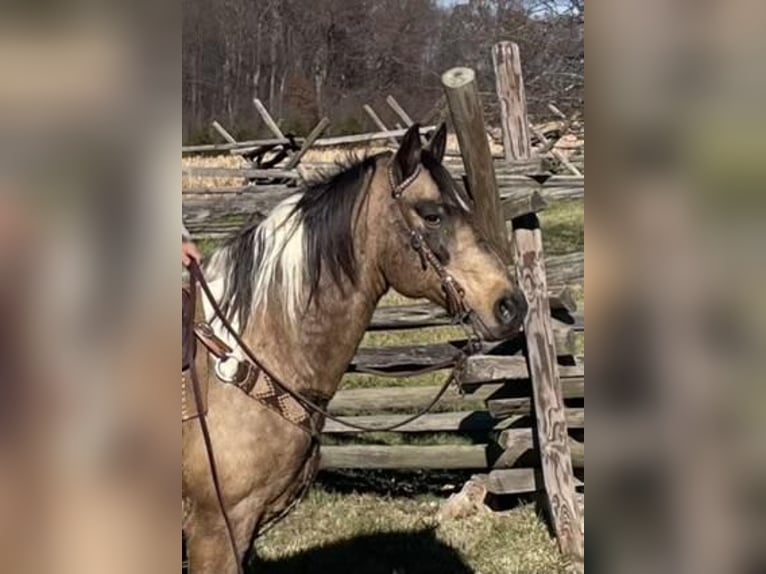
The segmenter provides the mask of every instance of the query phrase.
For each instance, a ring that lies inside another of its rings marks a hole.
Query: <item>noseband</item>
[[[421,173],[421,166],[418,165],[413,174],[397,185],[391,167],[387,168],[389,184],[392,190],[392,196],[400,212],[405,231],[409,238],[410,245],[420,258],[422,267],[424,271],[430,266],[438,276],[445,296],[446,306],[448,312],[455,322],[465,325],[471,311],[465,300],[465,291],[455,278],[449,273],[430,247],[420,231],[416,229],[408,217],[403,199],[403,194],[414,182]]]

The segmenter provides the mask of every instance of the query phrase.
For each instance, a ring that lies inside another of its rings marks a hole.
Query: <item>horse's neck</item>
[[[276,304],[270,311],[250,321],[244,336],[258,356],[284,383],[299,392],[312,393],[329,398],[334,394],[370,323],[375,308],[388,287],[379,265],[384,243],[380,222],[386,211],[385,193],[388,188],[384,170],[378,169],[369,190],[360,223],[356,228],[354,241],[357,248],[358,275],[354,286],[345,280],[343,290],[327,277],[323,277],[317,290],[318,302],[313,302],[307,312],[294,325],[289,325],[280,305]]]
[[[380,281],[362,281],[357,288],[344,294],[334,285],[323,292],[320,307],[314,306],[300,321],[298,325],[289,326],[285,324],[283,314],[279,312],[269,314],[253,324],[246,334],[255,351],[268,367],[287,385],[297,391],[329,398],[334,394],[368,327],[374,310],[385,289],[384,282]]]

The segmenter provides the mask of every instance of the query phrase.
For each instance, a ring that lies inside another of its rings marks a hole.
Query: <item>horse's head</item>
[[[446,308],[450,302],[445,292],[445,278],[453,278],[462,294],[462,301],[470,312],[469,318],[481,336],[488,339],[504,338],[518,331],[526,314],[527,303],[499,256],[476,227],[472,213],[472,200],[453,179],[442,163],[446,145],[446,126],[442,124],[428,143],[422,147],[418,127],[414,126],[406,133],[400,147],[388,164],[390,195],[389,221],[395,222],[386,240],[386,254],[383,271],[390,285],[402,294],[412,297],[423,297]],[[416,246],[420,238],[427,248],[420,254]]]

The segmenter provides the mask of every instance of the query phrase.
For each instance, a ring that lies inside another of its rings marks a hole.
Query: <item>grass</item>
[[[531,504],[523,504],[506,512],[483,514],[439,524],[435,514],[446,496],[458,489],[470,474],[456,472],[425,472],[345,471],[320,474],[319,482],[292,514],[256,543],[258,557],[252,571],[265,574],[299,574],[347,572],[351,574],[508,574],[543,574],[563,572],[565,566],[543,520]],[[584,246],[583,201],[557,203],[541,214],[545,254],[560,255],[582,250]],[[428,329],[368,333],[362,344],[366,346],[394,346],[443,342],[463,337],[462,331],[454,326]],[[471,436],[453,434],[372,433],[356,438],[345,436],[324,439],[325,444],[343,444],[351,440],[372,444],[472,444]],[[443,380],[445,373],[432,374],[400,380],[367,375],[348,375],[341,386],[346,389],[386,386],[439,385]],[[381,305],[400,305],[414,303],[396,293],[389,293]],[[208,256],[215,244],[207,241],[201,248]],[[580,291],[577,303],[581,309],[584,301]],[[580,351],[584,351],[584,337],[579,337]]]
[[[476,515],[457,521],[439,522],[436,516],[441,502],[440,496],[426,495],[409,498],[362,494],[341,494],[317,487],[286,520],[257,542],[258,561],[252,570],[265,574],[293,574],[342,572],[372,574],[444,574],[453,573],[500,574],[517,573],[542,574],[563,572],[565,566],[543,522],[530,503],[505,512]]]

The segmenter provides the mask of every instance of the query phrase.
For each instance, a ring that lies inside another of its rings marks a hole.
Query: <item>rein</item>
[[[224,520],[226,530],[233,554],[238,574],[242,574],[242,566],[239,559],[239,554],[233,529],[230,518],[225,509],[219,475],[215,459],[206,416],[202,403],[201,387],[196,366],[196,360],[192,360],[190,368],[190,377],[194,392],[195,404],[199,414],[198,418],[213,482],[214,489],[218,505]],[[196,283],[201,274],[197,263],[193,259],[189,267],[197,270],[197,276],[194,272],[190,273],[190,297],[191,317],[195,317],[196,303]],[[207,289],[206,282],[203,288]]]

